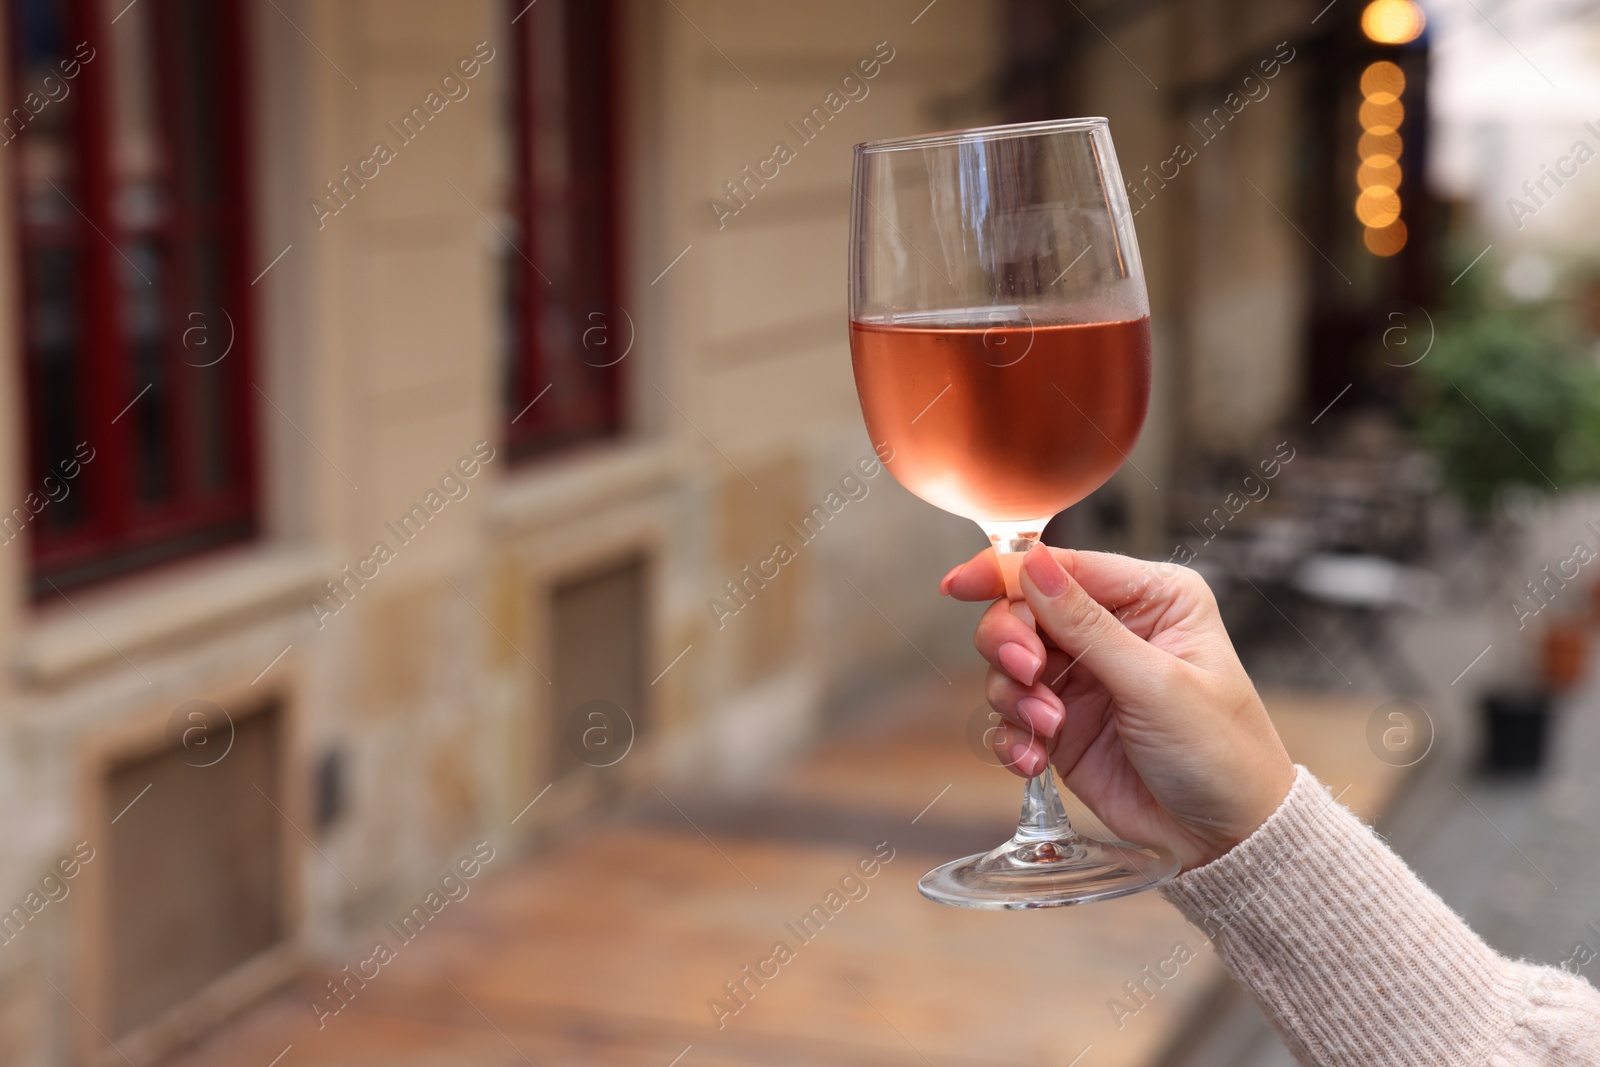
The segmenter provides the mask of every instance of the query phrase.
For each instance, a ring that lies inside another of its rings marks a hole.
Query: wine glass
[[[1149,305],[1132,219],[1105,118],[1079,118],[966,130],[865,143],[855,146],[849,268],[850,341],[856,385],[867,429],[896,479],[919,498],[979,523],[995,546],[1010,599],[1019,600],[1018,568],[1052,516],[1081,500],[1109,479],[1127,458],[1145,420],[1151,381]],[[1071,828],[1048,765],[1027,783],[1017,834],[993,851],[944,864],[921,878],[922,895],[946,905],[983,909],[1020,909],[1059,906],[1124,895],[1159,885],[1176,874],[1178,862],[1167,850],[1088,838]]]

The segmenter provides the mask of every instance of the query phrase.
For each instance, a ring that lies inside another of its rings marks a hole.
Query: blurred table
[[[982,689],[976,675],[958,675],[950,685],[930,673],[931,682],[905,688],[821,744],[763,793],[734,800],[663,783],[664,795],[562,849],[488,873],[465,900],[448,908],[319,1030],[310,1002],[327,973],[282,991],[169,1062],[175,1067],[265,1067],[290,1047],[276,1067],[560,1064],[719,1067],[738,1065],[1137,1065],[1151,1063],[1224,973],[1196,932],[1154,892],[1086,907],[1024,913],[963,912],[928,904],[916,894],[916,879],[933,864],[998,842],[1009,833],[1021,798],[1019,780],[980,761],[963,738]],[[1404,772],[1375,759],[1366,742],[1367,719],[1379,702],[1286,693],[1268,693],[1268,704],[1291,753],[1369,820],[1390,802]],[[1170,957],[1181,942],[1197,954],[1134,1010],[1125,987]],[[881,841],[895,856],[868,881],[840,883]],[[793,954],[760,984],[746,978],[781,940]],[[719,1020],[708,1002],[728,999],[726,982],[745,983],[744,1006]],[[328,961],[330,973],[370,954],[373,936]],[[803,940],[794,924],[819,905],[829,917]],[[1089,830],[1100,827],[1070,800],[1073,817]]]

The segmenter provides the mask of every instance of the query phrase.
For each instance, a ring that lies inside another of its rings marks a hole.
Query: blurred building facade
[[[999,62],[994,3],[769,5],[388,0],[13,0],[5,5],[4,231],[0,489],[7,515],[0,564],[1,811],[11,831],[0,867],[0,1060],[23,1065],[149,1057],[410,905],[484,840],[500,862],[569,830],[607,797],[656,779],[751,779],[817,728],[825,696],[963,641],[964,618],[931,615],[932,579],[978,540],[888,484],[860,427],[844,344],[843,269],[851,143],[988,117],[951,103]]]
[[[1438,144],[1430,177],[1444,195],[1467,206],[1465,221],[1495,245],[1494,264],[1509,273],[1507,288],[1518,300],[1537,300],[1550,294],[1558,266],[1593,267],[1588,239],[1600,210],[1589,164],[1600,146],[1600,71],[1595,63],[1596,34],[1589,6],[1539,1],[1495,10],[1492,26],[1470,5],[1448,1],[1432,5],[1441,60],[1434,117]],[[1482,244],[1463,253],[1475,255]]]
[[[1283,442],[1322,438],[1365,405],[1394,409],[1408,329],[1418,340],[1427,332],[1421,307],[1432,297],[1437,209],[1424,181],[1430,155],[1429,44],[1421,9],[1402,0],[1381,4],[1269,3],[1191,0],[1064,8],[1038,0],[1016,0],[1008,6],[1006,66],[986,89],[1011,120],[1058,114],[1104,114],[1110,118],[1148,272],[1157,363],[1151,415],[1131,462],[1090,503],[1072,535],[1164,557],[1224,495]],[[1363,26],[1376,8],[1393,20],[1391,40],[1377,40]]]
[[[611,797],[666,781],[756,782],[849,695],[969,649],[970,616],[937,599],[933,580],[983,543],[975,529],[907,496],[877,465],[860,423],[845,349],[844,266],[851,143],[906,132],[1073,114],[1109,115],[1149,275],[1158,367],[1150,421],[1130,463],[1072,525],[1076,540],[1166,556],[1194,468],[1209,456],[1263,460],[1351,384],[1382,392],[1353,355],[1396,293],[1417,301],[1428,226],[1420,188],[1423,52],[1375,51],[1359,32],[1360,5],[1134,1],[1077,8],[1027,0],[770,3],[522,0],[6,0],[7,108],[0,114],[3,330],[0,553],[0,808],[13,835],[1,863],[0,1061],[33,1064],[150,1056],[407,909],[484,840],[500,863],[582,827]],[[1408,72],[1403,247],[1375,254],[1357,214],[1362,71],[1387,56]]]

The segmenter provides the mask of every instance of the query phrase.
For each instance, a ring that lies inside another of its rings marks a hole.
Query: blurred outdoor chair
[[[1395,628],[1405,611],[1426,609],[1438,601],[1439,579],[1429,571],[1370,554],[1317,553],[1303,561],[1288,582],[1303,608],[1302,616],[1332,647],[1323,646],[1322,652],[1331,657],[1347,649],[1361,652],[1377,670],[1395,696],[1427,696],[1430,687],[1408,659]]]
[[[1430,488],[1425,461],[1389,440],[1389,448],[1366,447],[1354,455],[1313,455],[1302,449],[1284,468],[1273,491],[1252,510],[1246,507],[1221,535],[1206,540],[1193,564],[1215,589],[1239,643],[1296,648],[1288,664],[1297,679],[1327,673],[1317,661],[1325,661],[1346,681],[1350,680],[1340,665],[1357,652],[1396,696],[1427,696],[1429,686],[1407,657],[1395,628],[1409,612],[1426,610],[1440,601],[1440,579],[1416,562],[1426,557]],[[1282,643],[1285,623],[1300,636]],[[1193,521],[1180,517],[1180,529],[1199,530]]]

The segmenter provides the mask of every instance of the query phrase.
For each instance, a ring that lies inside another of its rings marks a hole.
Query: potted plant
[[[1600,367],[1581,331],[1552,304],[1503,305],[1481,297],[1439,319],[1432,349],[1416,366],[1411,409],[1418,441],[1435,456],[1440,480],[1497,548],[1500,561],[1516,560],[1529,509],[1513,503],[1600,481]],[[1492,769],[1527,772],[1541,765],[1553,693],[1582,675],[1588,642],[1573,640],[1568,619],[1538,638],[1539,680],[1494,691],[1483,700],[1485,764]],[[1516,605],[1521,583],[1508,566],[1499,566],[1503,583],[1514,587],[1506,602]],[[1518,632],[1528,620],[1518,617]]]

